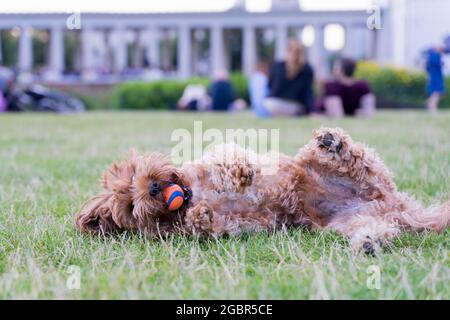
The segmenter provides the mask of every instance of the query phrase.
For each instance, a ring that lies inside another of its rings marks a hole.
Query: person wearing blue
[[[443,68],[442,55],[444,52],[444,46],[438,46],[437,48],[429,49],[426,53],[426,70],[428,75],[428,79],[427,90],[428,98],[426,104],[428,111],[432,112],[436,112],[438,108],[439,102],[441,98],[445,91],[444,83]]]
[[[259,117],[265,118],[270,116],[270,114],[263,105],[264,100],[269,94],[268,76],[269,66],[268,62],[264,61],[260,61],[256,66],[256,70],[251,76],[249,80],[249,92],[251,107],[255,114]]]
[[[226,111],[232,108],[232,105],[235,100],[235,96],[233,88],[229,80],[228,73],[224,70],[219,70],[216,74],[215,79],[210,87],[209,94],[211,98],[211,111]]]
[[[10,97],[14,83],[14,75],[12,71],[6,67],[0,66],[0,113],[8,110],[8,101]]]

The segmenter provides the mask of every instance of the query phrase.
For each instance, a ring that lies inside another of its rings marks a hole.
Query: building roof
[[[305,11],[312,10],[365,10],[375,0],[344,0],[340,1],[330,0],[212,0],[142,0],[109,0],[106,5],[104,0],[78,0],[74,1],[44,0],[15,0],[13,1],[0,1],[0,14],[9,13],[15,13],[20,14],[25,13],[71,13],[75,12],[90,13],[153,13],[198,12],[224,12],[235,8],[244,9],[251,11],[262,11],[284,9],[292,10],[294,8]]]

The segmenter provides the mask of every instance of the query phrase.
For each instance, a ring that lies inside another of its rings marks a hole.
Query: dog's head
[[[158,228],[158,223],[166,224],[173,220],[174,213],[167,210],[163,197],[162,190],[171,183],[186,185],[179,170],[172,164],[168,158],[158,153],[153,153],[149,155],[138,155],[132,150],[129,159],[120,163],[113,163],[109,169],[104,172],[102,181],[103,193],[89,200],[76,215],[76,226],[83,232],[107,233],[124,230],[138,230],[151,233]]]
[[[145,227],[150,226],[154,218],[158,218],[160,221],[164,221],[173,216],[173,212],[169,211],[163,198],[163,189],[173,184],[186,185],[181,173],[171,162],[168,158],[160,154],[155,153],[148,156],[140,157],[136,164],[134,176],[132,178],[132,185],[131,189],[133,209],[133,217],[138,220],[139,225]]]

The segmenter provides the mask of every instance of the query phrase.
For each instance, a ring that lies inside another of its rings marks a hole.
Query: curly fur
[[[417,201],[397,190],[391,174],[375,151],[359,143],[355,143],[342,129],[321,128],[313,132],[313,139],[293,157],[272,153],[259,156],[234,144],[220,145],[200,160],[184,164],[181,168],[175,167],[168,158],[160,154],[139,155],[133,150],[128,159],[120,163],[114,163],[103,175],[102,183],[103,191],[85,204],[76,215],[76,226],[80,231],[106,234],[126,230],[138,231],[153,236],[175,232],[203,236],[235,235],[244,232],[270,231],[286,227],[307,227],[313,229],[332,229],[346,236],[354,249],[373,255],[402,230],[417,231],[432,230],[440,232],[450,225],[450,202],[425,209]],[[163,187],[168,183],[176,183],[192,189],[193,197],[176,212],[167,211],[160,194],[151,197],[148,186],[156,182]],[[278,170],[275,175],[263,175],[259,163],[277,162]]]

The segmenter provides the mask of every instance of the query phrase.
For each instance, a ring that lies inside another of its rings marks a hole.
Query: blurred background
[[[101,1],[80,0],[72,3],[49,0],[40,0],[38,6],[34,1],[17,0],[0,2],[0,65],[12,72],[17,83],[42,85],[63,90],[79,97],[88,108],[163,108],[174,104],[188,83],[205,81],[219,70],[228,70],[238,96],[248,101],[247,77],[251,75],[260,61],[275,61],[284,59],[288,41],[292,38],[297,39],[304,45],[308,61],[314,69],[315,82],[319,84],[331,74],[333,62],[341,56],[350,57],[359,62],[356,75],[369,81],[377,95],[386,98],[379,101],[382,107],[418,107],[426,99],[425,52],[431,48],[442,45],[450,46],[450,41],[445,39],[450,35],[450,1],[439,0],[222,0],[108,1],[107,6]],[[443,75],[450,75],[450,63],[444,64]],[[158,89],[159,95],[152,94],[155,84],[165,84]],[[444,98],[443,106],[450,105]]]

